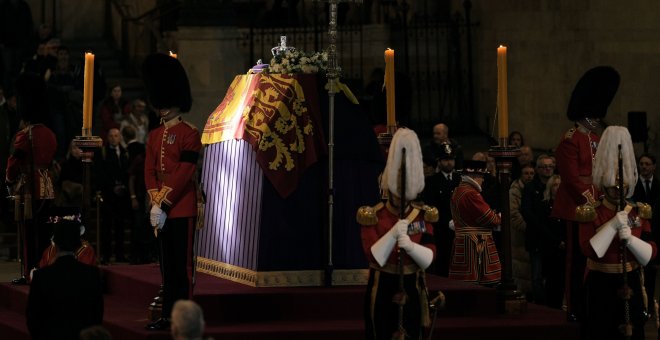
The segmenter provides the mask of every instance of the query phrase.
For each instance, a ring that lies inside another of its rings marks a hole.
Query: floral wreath
[[[59,223],[63,221],[75,221],[81,223],[81,214],[73,214],[75,215],[55,216],[50,216],[47,221],[46,223],[50,223],[54,224]]]
[[[280,74],[303,73],[308,74],[321,72],[327,70],[328,58],[328,53],[325,51],[321,52],[307,53],[301,50],[289,49],[275,55],[270,62],[266,73],[275,74]]]

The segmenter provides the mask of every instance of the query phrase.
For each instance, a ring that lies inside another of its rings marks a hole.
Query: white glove
[[[411,250],[414,246],[414,243],[407,234],[402,234],[398,236],[397,240],[397,244],[399,248],[404,250],[407,252]]]
[[[392,232],[392,237],[397,238],[401,235],[407,235],[408,231],[408,226],[411,222],[406,219],[401,219],[389,230],[388,234]]]
[[[628,226],[626,225],[619,228],[618,233],[619,238],[621,241],[625,241],[627,243],[630,239],[632,235],[631,230],[632,229]]]
[[[628,227],[628,211],[624,210],[619,212],[612,218],[602,225],[597,231],[595,235],[591,237],[590,242],[591,245],[598,258],[602,258],[605,254],[611,243],[614,237],[623,226]]]
[[[616,227],[620,230],[621,227],[625,226],[629,226],[629,223],[628,212],[624,210],[617,212],[615,216],[617,226]]]
[[[629,236],[629,239],[625,242],[627,242],[627,247],[635,257],[642,266],[646,266],[650,260],[653,252],[652,246],[648,243],[634,236]]]
[[[404,250],[413,260],[421,269],[425,269],[429,267],[429,266],[433,260],[433,254],[432,250],[421,245],[414,243],[407,234],[404,234],[399,236],[397,240],[399,248]]]
[[[150,221],[152,226],[162,230],[163,227],[167,216],[165,212],[159,207],[157,205],[153,205],[150,212]]]
[[[449,221],[448,226],[449,229],[455,231],[455,224],[453,219]]]

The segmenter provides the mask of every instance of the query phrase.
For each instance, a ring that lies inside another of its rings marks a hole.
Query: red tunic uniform
[[[163,124],[150,133],[146,152],[145,167],[145,184],[152,203],[157,204],[168,214],[168,218],[192,217],[197,215],[195,189],[193,179],[196,169],[197,158],[201,147],[201,140],[198,130],[178,116]]]
[[[646,321],[646,309],[642,281],[642,271],[640,265],[634,256],[626,246],[626,270],[627,284],[632,293],[626,307],[620,294],[623,283],[622,258],[620,248],[620,240],[616,234],[602,258],[598,258],[590,243],[590,239],[597,233],[599,228],[616,215],[616,208],[604,204],[596,207],[597,217],[593,222],[580,224],[580,246],[582,251],[587,257],[586,271],[584,279],[586,311],[586,325],[589,339],[625,339],[619,330],[619,326],[623,324],[625,319],[624,311],[628,310],[628,317],[633,328],[631,339],[644,339],[644,325]],[[650,244],[652,248],[651,259],[657,255],[657,246],[651,239],[651,229],[648,220],[639,217],[638,213],[634,210],[629,213],[629,223],[632,235]]]
[[[49,245],[52,232],[51,226],[45,223],[45,216],[54,197],[54,193],[52,181],[52,175],[49,171],[57,148],[56,136],[49,128],[42,124],[33,124],[18,132],[14,142],[14,150],[8,159],[6,173],[6,182],[12,185],[18,196],[15,201],[15,218],[21,222],[19,226],[22,237],[22,276],[29,276],[29,271],[37,265],[41,251]],[[27,199],[26,194],[31,192],[31,199]]]
[[[192,260],[193,244],[193,225],[197,214],[196,191],[193,179],[201,146],[201,139],[197,129],[178,116],[165,122],[150,133],[146,148],[145,169],[145,180],[146,188],[152,203],[159,206],[167,215],[165,223],[158,235],[158,239],[161,246],[161,268],[163,276],[163,298],[162,317],[169,318],[175,300],[192,298],[192,280],[193,264]]]
[[[391,229],[399,219],[399,214],[390,206],[384,208],[382,203],[373,208],[377,219],[375,224],[358,221],[362,224],[361,233],[363,247],[370,264],[369,280],[365,297],[365,320],[366,338],[371,340],[390,339],[397,329],[398,319],[398,306],[392,302],[393,297],[399,292],[399,277],[397,269],[398,254],[395,246],[386,263],[382,268],[371,255],[371,246]],[[403,283],[407,298],[404,308],[404,328],[411,339],[418,339],[423,326],[429,326],[430,322],[425,277],[425,272],[402,250],[403,254],[404,274]],[[408,212],[406,217],[412,222],[408,227],[408,235],[412,241],[432,250],[435,257],[435,243],[433,237],[433,228],[431,224],[425,221],[425,209],[434,210],[431,206],[419,209],[415,209]]]
[[[491,284],[498,283],[501,278],[501,266],[495,244],[492,235],[492,229],[501,223],[500,218],[487,204],[475,186],[470,183],[463,181],[454,191],[451,201],[451,209],[455,227],[455,236],[449,272],[449,278],[482,284]]]
[[[375,225],[367,225],[362,227],[361,233],[363,248],[366,255],[371,266],[380,267],[371,253],[371,246],[379,239],[391,229],[393,225],[397,223],[399,219],[399,214],[392,212],[393,208],[389,207],[382,208],[378,205],[376,215],[379,222]],[[411,222],[409,234],[411,240],[416,243],[421,244],[430,249],[435,253],[435,244],[432,237],[433,233],[433,225],[424,221],[424,211],[417,211],[414,218]],[[392,269],[395,269],[398,262],[397,250],[393,250],[385,266],[393,265]],[[416,264],[407,254],[404,258],[404,265],[416,267],[411,269],[411,273],[419,269]]]
[[[56,138],[54,133],[49,128],[42,124],[34,124],[18,132],[15,139],[14,146],[14,152],[8,158],[6,173],[6,182],[13,183],[19,180],[21,175],[27,173],[34,162],[34,171],[33,175],[34,187],[34,191],[32,195],[34,199],[53,199],[54,195],[52,183],[52,174],[48,174],[48,169],[53,161],[57,146]],[[30,140],[30,131],[31,133],[32,143]]]
[[[80,262],[86,264],[94,266],[96,265],[96,256],[94,250],[91,246],[87,240],[83,240],[81,245],[74,253],[75,258]],[[39,268],[43,268],[52,264],[56,261],[57,257],[56,257],[58,249],[53,243],[49,247],[44,250],[42,257],[39,263]]]
[[[587,202],[587,198],[583,195],[590,195],[596,200],[600,195],[592,184],[592,164],[596,151],[600,137],[594,133],[580,126],[580,127],[570,129],[566,134],[556,149],[555,156],[559,173],[561,176],[561,182],[558,188],[555,201],[552,212],[552,217],[559,218],[570,221],[575,221],[575,211],[576,207]]]
[[[598,258],[593,249],[590,243],[590,239],[596,234],[599,227],[613,218],[616,214],[615,208],[610,208],[603,204],[596,208],[597,216],[593,222],[585,223],[580,223],[580,246],[582,251],[588,258],[587,270],[595,270],[604,271],[608,265],[621,266],[619,249],[620,241],[616,235],[605,254],[602,258]],[[655,242],[651,241],[651,229],[649,221],[640,217],[634,209],[628,214],[631,225],[631,234],[650,243],[653,249],[652,258],[656,256],[657,251]],[[640,267],[631,251],[627,251],[627,259],[630,265],[634,267]],[[619,268],[614,268],[615,271],[621,269]]]

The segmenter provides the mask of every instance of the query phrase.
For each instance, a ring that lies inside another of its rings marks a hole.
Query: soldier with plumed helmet
[[[650,225],[651,209],[648,204],[627,202],[626,199],[632,196],[638,175],[631,138],[627,128],[619,126],[610,126],[603,133],[596,155],[593,173],[593,185],[604,194],[603,199],[596,202],[592,220],[581,223],[579,227],[579,239],[581,250],[587,258],[586,266],[587,270],[584,283],[586,304],[586,323],[589,339],[644,339],[645,308],[646,300],[643,284],[643,267],[656,256],[657,248],[652,238]]]
[[[418,339],[424,327],[430,326],[429,303],[426,287],[425,271],[432,263],[435,251],[432,222],[437,221],[437,209],[413,202],[424,188],[424,178],[421,148],[416,134],[411,130],[400,127],[394,135],[389,149],[387,163],[381,178],[381,188],[388,193],[388,200],[375,206],[364,206],[359,209],[357,215],[358,223],[362,225],[361,230],[363,249],[370,265],[369,277],[365,299],[365,323],[367,339],[381,339],[404,338],[401,330],[397,328],[402,326],[405,331],[405,338]],[[403,308],[402,319],[398,320],[399,308]],[[407,298],[402,298],[404,291]]]

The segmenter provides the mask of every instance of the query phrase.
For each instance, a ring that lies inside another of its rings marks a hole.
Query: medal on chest
[[[420,220],[412,223],[408,225],[408,230],[407,234],[409,235],[413,235],[426,232],[425,222]]]

